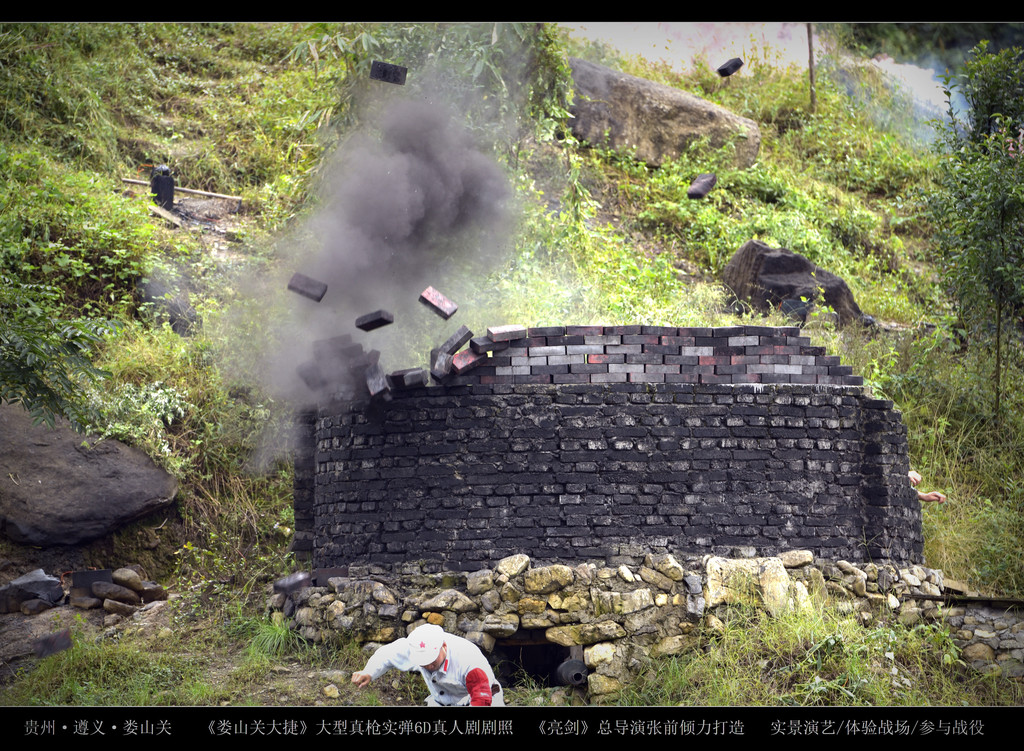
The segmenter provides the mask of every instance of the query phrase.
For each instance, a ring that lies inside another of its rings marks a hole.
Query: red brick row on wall
[[[863,379],[833,356],[826,355],[824,348],[811,346],[809,337],[801,336],[797,327],[736,326],[703,328],[699,327],[637,326],[566,326],[529,328],[525,337],[507,342],[507,348],[466,359],[466,370],[445,380],[445,385],[550,383],[555,384],[666,383],[737,384],[744,383],[862,386]]]

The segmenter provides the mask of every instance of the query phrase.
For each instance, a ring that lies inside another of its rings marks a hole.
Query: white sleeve
[[[363,672],[369,673],[372,680],[376,679],[390,668],[405,671],[413,670],[418,667],[410,658],[408,644],[404,637],[379,648],[369,659]]]

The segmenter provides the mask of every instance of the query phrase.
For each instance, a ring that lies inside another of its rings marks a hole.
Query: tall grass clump
[[[942,569],[949,578],[960,580],[988,593],[1019,596],[1024,590],[1024,495],[1015,479],[1020,475],[1024,453],[1024,407],[1019,386],[1006,391],[1009,405],[999,430],[995,430],[994,408],[986,390],[977,385],[989,379],[992,354],[969,357],[961,332],[941,319],[937,326],[923,321],[919,327],[893,333],[837,329],[829,323],[813,324],[803,330],[813,341],[840,355],[863,379],[871,394],[893,401],[907,427],[910,465],[924,476],[924,489],[941,491],[949,497],[945,504],[925,503],[922,508],[925,559],[931,567]],[[1018,362],[1006,367],[1007,384],[1023,384],[1024,371]]]
[[[887,389],[900,406],[907,426],[912,460],[932,486],[944,491],[950,499],[942,506],[924,510],[925,554],[929,563],[986,591],[1019,596],[1024,592],[1024,492],[1016,480],[1024,468],[1024,406],[1021,402],[1024,371],[1019,360],[1009,363],[1004,374],[1007,387],[1001,426],[995,431],[994,405],[985,389],[977,386],[989,379],[993,355],[968,357],[955,331],[941,325],[928,335],[915,337],[887,376]]]
[[[7,177],[0,189],[0,270],[18,279],[61,286],[69,309],[93,314],[108,313],[122,314],[133,306],[137,282],[147,273],[156,245],[157,232],[149,219],[145,205],[119,195],[114,181],[86,170],[69,169],[33,148],[13,148],[0,152],[0,171]]]
[[[104,390],[95,392],[95,404],[101,417],[95,428],[102,438],[116,438],[140,447],[180,480],[178,508],[187,540],[178,552],[179,580],[189,594],[190,613],[197,616],[209,608],[225,610],[237,596],[246,601],[258,595],[262,584],[290,566],[284,551],[295,523],[291,506],[291,468],[279,458],[262,465],[253,461],[269,432],[287,429],[288,411],[252,387],[233,387],[226,383],[215,356],[217,346],[201,330],[186,338],[174,333],[168,325],[153,327],[135,321],[107,344],[99,361],[109,374]]]
[[[321,85],[310,70],[286,63],[288,53],[305,33],[304,27],[289,24],[9,23],[0,26],[0,138],[7,143],[41,149],[66,164],[114,177],[147,177],[153,164],[171,164],[179,186],[244,195],[249,210],[277,210],[279,200],[294,210],[301,196],[300,187],[318,162],[329,140],[324,127],[333,104],[334,87]]]
[[[587,324],[707,325],[722,316],[724,294],[717,286],[701,284],[689,285],[680,280],[669,255],[646,255],[639,253],[610,225],[600,223],[591,208],[584,208],[579,219],[570,218],[565,212],[554,214],[540,197],[534,194],[524,208],[524,218],[510,262],[493,276],[498,300],[483,298],[480,303],[496,311],[493,315],[528,325]]]
[[[1020,687],[1012,681],[986,679],[966,668],[946,628],[938,623],[909,627],[876,619],[866,627],[851,615],[844,615],[818,604],[805,610],[774,617],[754,607],[731,607],[721,615],[724,626],[719,633],[702,632],[697,650],[651,664],[637,686],[627,689],[621,702],[628,705],[733,706],[890,706],[1015,704],[1022,699]]]
[[[114,641],[92,640],[73,630],[73,647],[40,660],[33,668],[19,673],[16,681],[6,686],[0,694],[0,703],[9,706],[125,706],[192,705],[197,694],[204,693],[203,667],[200,660],[151,649],[140,650],[137,645]]]

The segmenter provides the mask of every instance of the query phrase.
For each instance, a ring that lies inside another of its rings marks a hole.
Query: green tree
[[[19,283],[7,277],[0,277],[0,402],[20,403],[30,412],[36,423],[46,423],[52,427],[57,416],[65,417],[74,429],[83,432],[96,417],[84,394],[83,385],[98,380],[107,374],[93,366],[89,356],[94,345],[113,329],[109,321],[93,319],[59,320],[50,317],[61,297],[60,291],[54,287]]]
[[[1024,100],[1024,63],[1021,50],[1014,47],[992,55],[984,42],[973,50],[959,85],[946,78],[946,95],[952,101],[952,90],[959,86],[970,108],[962,120],[950,104],[947,118],[939,126],[939,143],[944,156],[930,207],[936,224],[944,278],[956,304],[961,320],[973,329],[975,336],[994,339],[996,358],[993,380],[996,421],[1000,417],[1002,387],[1003,343],[1006,317],[1024,307]]]

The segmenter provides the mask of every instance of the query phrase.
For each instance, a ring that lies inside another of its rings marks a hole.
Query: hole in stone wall
[[[530,630],[522,629],[511,638],[496,641],[493,653],[497,660],[495,669],[498,679],[505,685],[515,685],[530,681],[543,688],[563,686],[585,685],[588,672],[583,661],[583,647],[567,647],[555,644],[545,639],[543,630]]]

